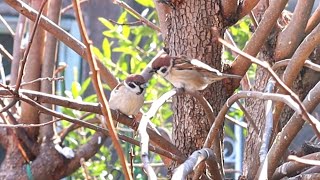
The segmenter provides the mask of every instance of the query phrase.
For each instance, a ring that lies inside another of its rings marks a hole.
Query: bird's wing
[[[195,70],[201,73],[214,73],[218,75],[218,76],[222,75],[222,73],[206,64],[196,59],[178,58],[175,59],[174,67],[178,70]]]
[[[113,91],[117,91],[123,86],[125,85],[123,83],[119,83],[113,90]]]

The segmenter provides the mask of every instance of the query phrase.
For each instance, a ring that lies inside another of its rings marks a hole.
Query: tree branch
[[[7,59],[8,57],[9,62],[10,60],[12,64],[13,59],[12,55],[6,50],[2,44],[0,44],[0,53],[6,57]]]
[[[187,179],[187,177],[201,162],[206,161],[216,161],[216,158],[212,150],[208,148],[203,148],[203,149],[195,151],[190,155],[186,161],[175,169],[173,174],[172,179]],[[213,178],[218,180],[223,179],[223,178],[220,173],[220,177],[219,174],[214,174],[215,176]],[[215,172],[220,172],[222,171],[218,169],[223,167],[214,166],[213,169],[215,169]],[[213,164],[217,164],[219,163],[215,163]]]
[[[259,172],[256,177],[260,175],[266,177],[271,177],[277,167],[277,165],[283,155],[287,149],[294,138],[300,130],[305,122],[298,114],[299,113],[295,113],[290,119],[287,124],[283,127],[281,132],[277,135],[267,155],[266,160],[259,168]],[[316,86],[312,89],[311,89],[306,97],[303,102],[304,105],[308,111],[313,111],[314,108],[319,104],[320,100],[320,82],[318,82]]]
[[[273,128],[273,113],[272,115],[273,109],[273,103],[271,100],[267,100],[266,102],[265,100],[265,116],[266,118],[264,131],[262,136],[262,140],[261,147],[259,153],[260,159],[260,163],[263,163],[268,152],[271,141],[272,134]],[[267,93],[272,93],[274,89],[275,83],[271,78],[267,84],[265,91]]]
[[[146,25],[154,30],[158,32],[161,32],[160,28],[158,27],[147,19],[143,17],[136,11],[123,1],[121,0],[113,0],[113,3],[118,5],[122,7],[132,14],[138,19],[140,20]]]
[[[45,48],[43,63],[41,69],[41,77],[43,78],[45,77],[54,78],[54,74],[57,58],[57,42],[56,38],[52,35],[51,34],[47,34],[45,45],[46,49]],[[49,3],[48,16],[54,23],[59,24],[60,18],[60,12],[62,1],[63,0],[50,0]],[[39,133],[39,139],[43,141],[51,141],[51,140],[54,135],[53,124],[46,126],[40,128]],[[41,92],[49,94],[54,94],[54,89],[55,91],[54,84],[56,83],[52,83],[48,81],[41,81],[40,90]],[[39,117],[40,123],[44,123],[49,122],[53,120],[53,117],[45,114],[41,114]],[[53,105],[43,104],[45,107],[53,109]]]
[[[272,1],[270,4],[269,8],[266,10],[258,27],[252,36],[249,42],[248,42],[243,50],[246,53],[251,55],[252,56],[256,56],[265,42],[268,37],[268,36],[273,29],[281,13],[288,1],[289,0],[280,0],[278,1]],[[244,76],[251,64],[250,60],[247,58],[239,55],[231,65],[230,73]],[[240,80],[232,79],[233,85],[233,89],[235,89],[239,86]]]
[[[294,11],[293,16],[289,24],[277,37],[277,41],[275,50],[274,55],[276,61],[279,60],[286,58],[290,58],[305,36],[305,30],[314,2],[314,0],[298,0],[298,2],[296,6]]]
[[[86,48],[84,44],[83,43],[76,39],[64,30],[50,20],[46,17],[42,15],[41,16],[39,24],[43,29],[44,29],[50,33],[55,37],[77,53],[83,58],[87,60]],[[10,6],[15,9],[26,17],[33,21],[35,21],[36,17],[39,13],[21,0],[5,0],[6,3]],[[101,70],[101,76],[104,82],[105,82],[112,88],[114,88],[118,83],[116,79],[110,72],[100,61],[97,61],[98,66]],[[14,44],[20,45],[20,43],[16,43]],[[12,81],[14,79],[11,79],[11,83]],[[14,72],[14,70],[10,72]]]
[[[125,179],[131,180],[133,177],[131,176],[130,169],[127,164],[127,161],[124,154],[120,144],[119,139],[115,131],[115,129],[112,116],[107,99],[103,91],[103,88],[101,82],[99,70],[97,63],[93,55],[92,50],[92,43],[87,34],[82,15],[82,12],[78,0],[74,0],[72,1],[79,27],[81,36],[84,41],[84,43],[86,47],[87,57],[91,72],[92,82],[98,97],[98,99],[102,107],[101,109],[104,117],[104,120],[101,121],[103,127],[108,128],[110,135],[111,138],[116,150],[122,166]]]
[[[307,26],[306,24],[305,34],[309,34],[320,22],[320,3],[317,8],[308,21]]]
[[[308,167],[312,166],[304,163],[300,163],[296,161],[290,161],[292,162],[287,162],[283,164],[279,167],[277,168],[272,177],[272,179],[280,179],[290,175],[296,172],[298,172],[307,167]],[[305,156],[303,158],[305,159],[320,160],[320,154],[318,151],[317,153],[313,153]]]
[[[307,60],[304,62],[304,66],[309,68],[315,71],[320,72],[320,65],[312,62],[311,60]],[[282,60],[275,63],[272,67],[272,68],[274,71],[283,66],[287,66],[290,63],[291,59],[284,59],[286,60]]]
[[[237,19],[241,19],[242,18],[251,12],[252,9],[258,4],[259,0],[244,0],[241,5],[237,8],[240,9],[239,14],[239,18]]]
[[[286,87],[290,87],[292,86],[294,81],[300,72],[305,63],[305,62],[314,49],[320,42],[320,34],[318,33],[320,30],[320,23],[303,41],[297,49],[291,59],[291,60],[283,74],[283,82],[288,86]],[[279,118],[282,110],[284,106],[284,104],[280,102],[279,102],[275,104],[275,109],[274,116],[275,123],[276,125],[279,120]],[[289,92],[288,91],[283,89],[283,87],[282,87],[276,92],[282,94]]]

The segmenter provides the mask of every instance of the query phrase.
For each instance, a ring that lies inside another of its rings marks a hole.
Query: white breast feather
[[[118,90],[113,90],[111,93],[109,103],[110,108],[114,110],[118,110],[124,114],[128,115],[136,115],[139,111],[144,101],[144,93],[138,95],[134,92],[131,91],[124,86],[120,86]]]

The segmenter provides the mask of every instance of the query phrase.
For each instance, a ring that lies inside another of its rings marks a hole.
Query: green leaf
[[[126,23],[127,19],[127,11],[123,11],[119,17],[117,21],[120,25],[121,24]]]
[[[105,58],[108,58],[106,59],[111,60],[111,48],[108,38],[104,38],[103,42],[102,43],[103,54]],[[101,57],[100,59],[102,59]]]
[[[136,0],[136,2],[142,5],[142,6],[154,8],[155,6],[152,0]]]
[[[101,52],[99,48],[95,47],[93,47],[93,51],[94,55],[96,55],[99,59],[103,59],[104,56]]]
[[[130,27],[125,25],[126,26],[122,26],[122,33],[125,38],[128,38],[130,34],[131,28]]]
[[[72,81],[71,89],[72,95],[75,99],[76,98],[81,95],[80,94],[79,92],[81,91],[81,87],[80,83],[79,83],[75,81],[73,83]]]
[[[86,79],[82,84],[81,89],[79,93],[80,95],[84,95],[83,94],[87,89],[90,84],[91,80],[90,76],[89,78]]]
[[[102,17],[99,17],[98,20],[105,26],[109,29],[111,30],[115,29],[115,26],[108,20]]]

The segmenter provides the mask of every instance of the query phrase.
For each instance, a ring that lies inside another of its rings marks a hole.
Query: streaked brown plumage
[[[190,91],[201,90],[205,89],[208,85],[216,81],[221,80],[225,78],[242,78],[237,75],[225,74],[196,59],[190,59],[185,56],[175,57],[171,57],[167,55],[163,55],[156,60],[152,63],[152,72],[156,72],[162,76],[170,82],[177,88],[183,88]]]

